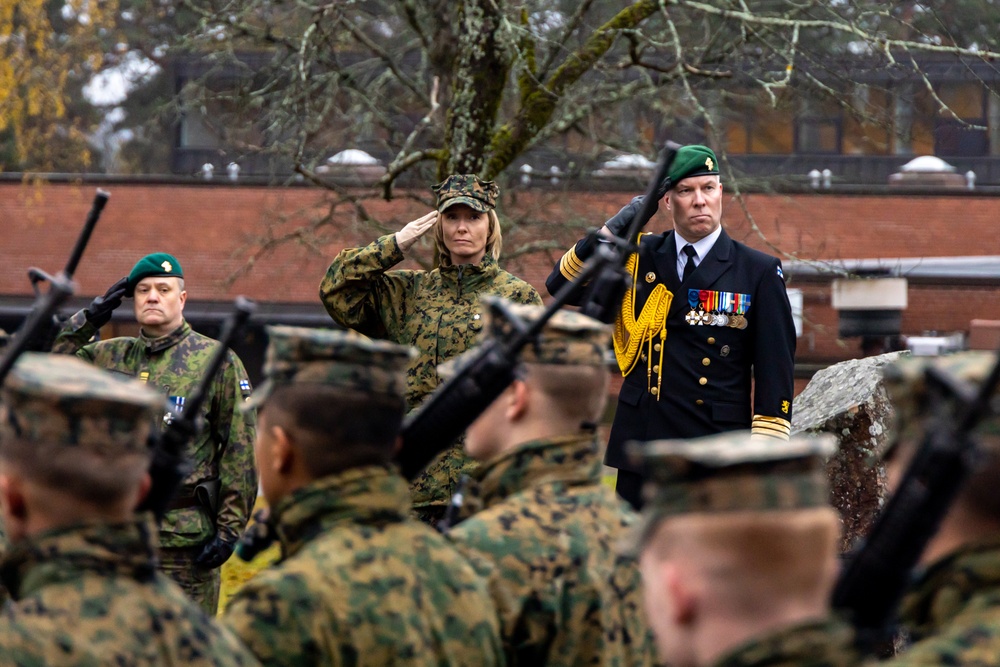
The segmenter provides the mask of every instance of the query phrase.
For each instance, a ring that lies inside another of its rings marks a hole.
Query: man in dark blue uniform
[[[795,332],[780,261],[731,239],[721,225],[723,194],[715,154],[706,146],[692,145],[679,148],[668,171],[664,201],[673,221],[673,229],[662,234],[640,233],[638,253],[631,256],[627,266],[633,285],[624,298],[615,325],[615,354],[624,378],[604,463],[618,469],[617,493],[640,508],[641,471],[626,459],[625,442],[698,437],[726,431],[751,428],[755,437],[789,438],[792,407]],[[578,274],[600,240],[583,239],[567,252],[545,282],[551,295]],[[639,196],[606,223],[600,233],[605,238],[624,234],[643,201]]]

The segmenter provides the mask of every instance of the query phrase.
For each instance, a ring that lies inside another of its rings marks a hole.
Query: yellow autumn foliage
[[[99,69],[103,61],[102,33],[113,25],[118,6],[118,0],[66,0],[62,16],[66,19],[59,27],[53,26],[48,13],[52,4],[44,0],[0,0],[0,130],[12,133],[18,162],[27,162],[35,171],[54,168],[55,149],[52,140],[56,137],[82,139],[81,129],[66,121],[67,86],[71,76],[82,82]],[[89,162],[89,155],[77,156],[84,163]],[[81,150],[86,151],[86,142],[77,141]]]

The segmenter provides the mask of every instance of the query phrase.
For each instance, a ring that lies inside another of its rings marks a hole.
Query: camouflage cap
[[[836,439],[833,435],[797,436],[786,441],[752,438],[750,431],[735,431],[691,440],[664,440],[645,443],[631,442],[627,445],[630,460],[646,472],[643,494],[645,502],[641,520],[626,546],[628,550],[638,551],[662,519],[680,514],[777,511],[830,506],[829,485],[825,464],[836,449]]]
[[[161,252],[157,252],[145,256],[136,263],[129,275],[126,287],[126,296],[132,297],[137,284],[146,277],[165,276],[183,278],[183,272],[180,264],[176,258],[169,254]]]
[[[468,174],[452,175],[432,188],[438,199],[438,211],[442,212],[452,205],[459,204],[465,204],[482,213],[495,209],[499,190],[498,186],[492,181],[482,181],[477,176]]]
[[[17,439],[49,445],[84,448],[96,454],[107,456],[149,451],[148,437],[161,421],[168,408],[165,397],[143,383],[113,374],[70,356],[35,353],[26,353],[19,358],[0,391],[0,453],[5,442]]]
[[[719,175],[718,162],[715,153],[706,146],[693,144],[683,146],[678,150],[668,171],[668,176],[673,186],[683,179],[696,176],[711,175]]]
[[[558,311],[546,322],[534,344],[528,344],[522,351],[520,358],[524,363],[567,365],[606,366],[610,342],[611,326],[577,312],[563,309]],[[479,343],[490,338],[508,339],[517,333],[515,326],[504,314],[505,310],[529,325],[539,320],[546,310],[544,306],[517,304],[495,295],[481,295],[480,300],[484,306],[484,324]],[[445,379],[453,375],[477,352],[472,349],[438,367],[438,375]]]
[[[984,382],[997,362],[997,353],[982,351],[966,351],[934,357],[902,356],[897,360],[883,368],[884,385],[895,412],[893,437],[888,438],[889,443],[896,443],[900,437],[910,438],[921,435],[929,418],[932,398],[926,370],[933,368],[956,380],[966,383],[975,391]],[[993,397],[994,407],[992,416],[982,420],[976,429],[975,433],[1000,436],[1000,408],[997,404],[1000,390]],[[955,401],[950,401],[950,408],[955,408]],[[878,452],[880,458],[886,452]]]
[[[406,382],[406,369],[415,352],[412,348],[384,341],[374,340],[350,330],[335,330],[285,326],[269,326],[269,340],[264,367],[265,381],[244,404],[246,410],[258,407],[280,386],[307,384],[338,388],[361,394],[404,398]]]

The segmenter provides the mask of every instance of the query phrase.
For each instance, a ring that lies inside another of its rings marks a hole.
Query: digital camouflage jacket
[[[255,430],[253,413],[243,413],[239,407],[252,390],[242,362],[232,351],[222,367],[203,406],[204,428],[187,452],[194,467],[178,492],[179,497],[192,497],[198,484],[216,477],[222,480],[217,525],[221,536],[235,543],[246,527],[257,493],[257,477],[253,449]],[[142,334],[138,337],[120,337],[88,344],[97,330],[86,321],[84,310],[74,315],[60,333],[53,348],[54,352],[71,353],[102,368],[136,378],[160,389],[175,406],[183,407],[184,402],[200,381],[218,342],[193,331],[186,321],[175,332],[153,340]],[[214,536],[215,530],[210,513],[199,506],[168,511],[161,525],[160,545],[167,548],[197,546]]]
[[[900,610],[901,621],[915,642],[897,657],[882,664],[897,666],[922,665],[1000,665],[1000,541],[968,546],[939,561],[926,570],[905,597]]]
[[[496,613],[484,584],[469,564],[445,538],[409,516],[410,499],[404,479],[383,467],[365,467],[326,477],[296,491],[274,506],[274,521],[281,544],[281,558],[275,566],[256,575],[235,594],[223,617],[265,665],[438,666],[487,666],[503,664]]]
[[[145,518],[126,523],[85,525],[55,530],[13,546],[0,563],[0,578],[12,596],[0,613],[0,662],[25,666],[170,665],[220,666],[257,665],[257,661],[230,631],[218,625],[169,578],[156,572],[155,526]]]
[[[320,299],[335,322],[369,336],[415,347],[418,353],[407,371],[407,405],[413,409],[440,384],[436,366],[472,347],[482,327],[482,311],[479,294],[497,295],[517,303],[542,304],[537,291],[528,284],[500,268],[492,257],[486,256],[479,265],[458,265],[430,270],[388,270],[405,259],[392,233],[363,248],[345,249],[333,260],[320,286]],[[411,489],[415,508],[447,505],[462,474],[471,471],[475,464],[463,454],[460,444],[441,455],[414,483]]]
[[[450,531],[450,536],[488,578],[499,611],[508,665],[595,665],[635,666],[656,664],[656,646],[642,606],[639,571],[634,560],[618,554],[618,548],[635,516],[600,479],[601,467],[593,434],[581,434],[527,443],[481,466],[464,492],[463,520]]]
[[[860,658],[853,647],[854,630],[845,622],[831,616],[827,619],[805,623],[750,641],[731,651],[721,659],[714,663],[714,667],[848,667],[859,664]]]

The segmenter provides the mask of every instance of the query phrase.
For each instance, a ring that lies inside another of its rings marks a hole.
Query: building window
[[[797,118],[795,129],[795,152],[803,154],[840,154],[842,150],[843,131],[841,118],[832,116],[819,117],[815,115]]]

